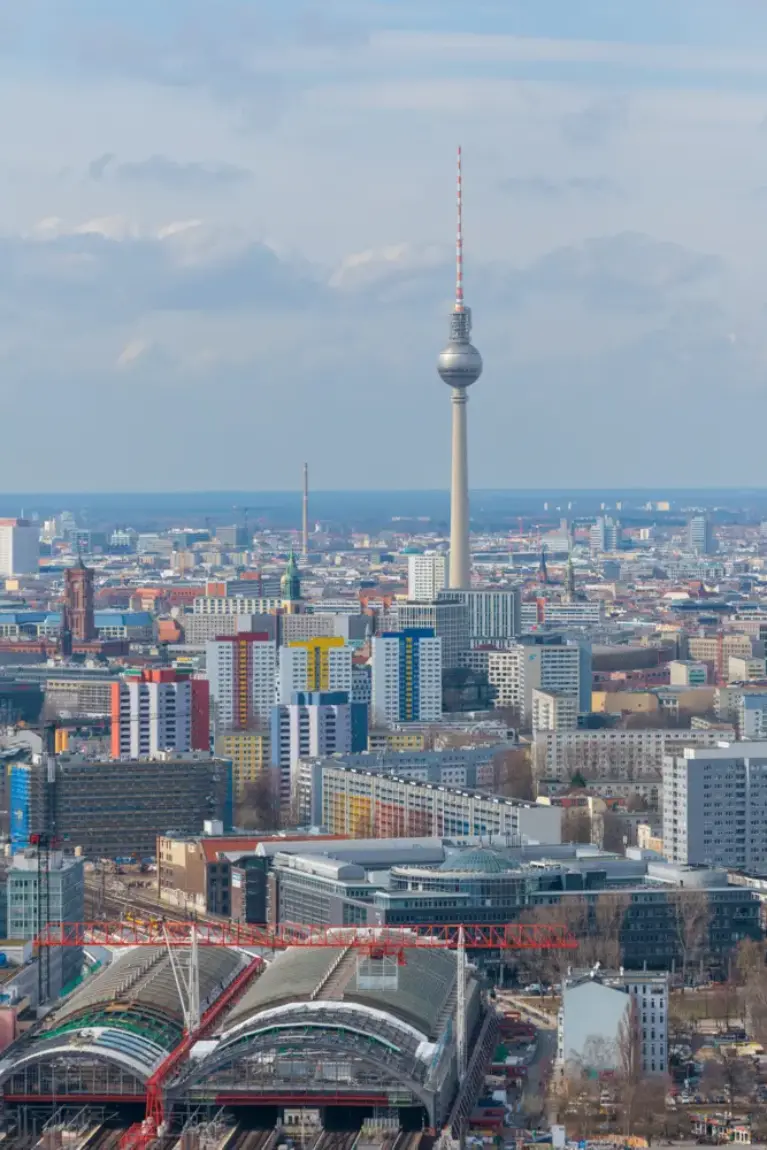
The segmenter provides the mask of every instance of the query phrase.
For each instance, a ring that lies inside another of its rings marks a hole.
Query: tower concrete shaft
[[[453,388],[452,393],[452,456],[449,585],[451,589],[469,589],[471,572],[469,526],[468,448],[467,443],[467,410],[468,396],[464,388]]]
[[[471,341],[472,320],[471,309],[465,304],[463,282],[462,162],[460,147],[458,151],[457,182],[456,282],[454,307],[450,315],[449,343],[439,355],[437,369],[442,380],[452,388],[452,462],[451,485],[451,523],[449,585],[451,589],[469,589],[471,570],[469,528],[468,459],[467,436],[467,389],[478,380],[482,372],[482,357]]]

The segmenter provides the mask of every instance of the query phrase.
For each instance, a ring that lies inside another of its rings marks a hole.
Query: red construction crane
[[[459,969],[463,969],[463,957],[466,949],[498,950],[577,949],[577,940],[564,925],[513,923],[499,926],[468,924],[411,924],[401,927],[314,927],[301,924],[284,924],[279,927],[166,921],[157,920],[140,926],[116,921],[96,921],[81,923],[48,923],[37,938],[38,948],[96,945],[120,947],[254,947],[275,951],[292,947],[323,948],[354,947],[375,958],[393,956],[404,965],[407,949],[449,948],[458,951]],[[180,1044],[171,1051],[146,1082],[146,1119],[130,1128],[120,1141],[120,1150],[148,1150],[164,1123],[163,1085],[189,1053],[195,1043],[209,1033],[232,1004],[242,995],[265,961],[258,955],[247,965],[204,1014],[196,1028],[186,1030]],[[459,1049],[465,1040],[459,1023],[457,1037]],[[462,997],[459,977],[459,1002]]]
[[[398,955],[408,949],[435,946],[454,949],[459,945],[461,931],[466,949],[576,949],[577,941],[565,925],[513,923],[503,925],[445,924],[409,924],[397,927],[369,927],[315,926],[286,923],[277,927],[221,922],[164,921],[155,918],[140,925],[116,920],[76,923],[50,922],[38,936],[37,945],[45,947],[98,945],[107,947],[164,946],[189,946],[195,938],[197,946],[236,947],[257,947],[272,950],[281,950],[291,947],[350,947],[367,950],[373,948],[388,955]]]

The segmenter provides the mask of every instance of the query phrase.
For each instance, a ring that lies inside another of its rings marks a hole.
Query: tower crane
[[[233,1003],[243,994],[266,960],[259,954],[250,961],[201,1017],[199,1013],[199,968],[196,961],[200,947],[258,948],[274,951],[295,947],[312,948],[352,948],[373,959],[395,959],[398,965],[406,965],[408,949],[448,948],[457,952],[456,1009],[456,1041],[459,1075],[465,1071],[467,1056],[466,1005],[466,950],[574,950],[578,941],[564,925],[513,923],[499,926],[468,924],[411,924],[406,927],[317,927],[284,923],[279,927],[168,921],[150,922],[142,926],[115,921],[95,921],[79,923],[47,923],[35,940],[40,953],[53,946],[167,947],[185,1020],[184,1037],[146,1081],[146,1118],[129,1129],[120,1143],[121,1150],[147,1150],[165,1127],[164,1084],[188,1056],[195,1043],[210,1033]],[[180,964],[177,949],[188,951],[186,964]]]

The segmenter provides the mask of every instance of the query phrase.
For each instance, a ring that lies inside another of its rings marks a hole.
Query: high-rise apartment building
[[[299,691],[294,693],[289,703],[276,705],[272,710],[271,729],[271,764],[279,773],[280,804],[289,805],[291,794],[291,776],[301,758],[314,757],[365,750],[367,745],[368,711],[365,705],[349,703],[349,693],[342,691]]]
[[[767,744],[758,742],[735,742],[705,749],[688,747],[680,754],[665,756],[663,770],[663,834],[664,854],[669,861],[684,864],[717,866],[761,872],[767,867]]]
[[[448,578],[448,556],[443,553],[427,553],[408,556],[408,599],[415,601],[423,601],[430,602],[436,599],[439,593],[447,586]]]
[[[711,555],[716,553],[717,546],[711,522],[707,516],[699,515],[691,518],[688,523],[687,534],[688,547],[690,551],[700,555]]]
[[[333,636],[291,641],[279,650],[278,703],[288,703],[295,691],[345,691],[351,697],[353,686],[353,673],[352,668],[353,648],[341,638]]]
[[[525,721],[532,720],[533,692],[537,690],[575,698],[580,711],[590,711],[591,677],[591,652],[589,644],[563,639],[559,636],[550,636],[546,642],[538,641],[540,637],[526,637],[506,650],[490,652],[488,658],[488,676],[490,684],[497,690],[495,706],[517,708]]]
[[[0,577],[30,574],[37,574],[39,567],[39,525],[35,522],[20,518],[2,518],[0,522]]]
[[[209,715],[209,681],[182,675],[169,667],[127,674],[121,681],[111,684],[112,755],[116,758],[143,757],[167,751],[173,752],[206,751],[210,749]]]
[[[275,699],[275,685],[277,645],[267,632],[241,632],[223,636],[206,643],[206,664],[215,725],[217,735],[228,730],[267,729]]]
[[[613,552],[619,549],[621,541],[621,524],[610,517],[599,516],[591,528],[590,533],[590,546],[592,553],[599,554],[607,552]]]
[[[461,665],[461,655],[470,648],[469,631],[469,611],[466,604],[456,592],[443,592],[435,602],[398,602],[392,612],[392,626],[387,626],[386,631],[431,630],[434,636],[442,641],[442,665],[444,670],[455,669]]]
[[[467,610],[469,640],[472,645],[491,643],[505,644],[519,635],[522,629],[521,612],[521,594],[519,588],[487,589],[478,588],[449,593],[456,599],[464,604]]]
[[[436,637],[430,628],[409,628],[400,632],[390,632],[373,638],[372,677],[372,724],[382,725],[413,721],[436,722],[442,715],[442,640]]]

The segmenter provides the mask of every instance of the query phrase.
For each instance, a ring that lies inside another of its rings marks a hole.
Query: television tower
[[[461,150],[459,146],[457,156],[457,217],[455,302],[450,318],[450,331],[448,344],[439,356],[437,369],[441,379],[452,388],[452,449],[449,587],[453,589],[469,589],[471,572],[469,526],[468,452],[467,443],[467,388],[480,377],[483,365],[480,354],[470,341],[471,331],[471,309],[464,304],[463,287],[462,171]]]
[[[302,511],[302,555],[305,560],[308,555],[308,538],[309,490],[308,463],[304,463],[303,468],[303,488]]]

